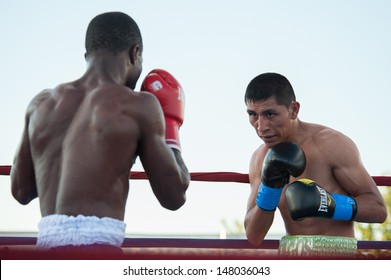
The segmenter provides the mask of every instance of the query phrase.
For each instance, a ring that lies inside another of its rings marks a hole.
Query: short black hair
[[[88,26],[86,33],[85,47],[88,55],[89,54],[101,51],[108,51],[116,54],[124,50],[137,44],[142,48],[142,40],[141,33],[137,24],[129,15],[121,12],[108,12],[96,16],[91,21]]]
[[[257,76],[253,79],[251,81],[247,87],[244,98],[246,104],[266,100],[272,97],[274,97],[278,105],[284,105],[288,107],[291,103],[296,101],[296,97],[293,88],[291,84],[286,77],[280,74],[276,73],[264,73]]]

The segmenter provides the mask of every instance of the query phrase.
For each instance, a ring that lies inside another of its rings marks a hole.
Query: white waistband
[[[37,249],[49,249],[54,247],[70,245],[79,246],[79,245],[102,244],[111,245],[119,247],[122,245],[125,235],[126,224],[122,221],[107,217],[101,218],[93,216],[82,216],[84,215],[72,216],[54,214],[42,218],[38,225]]]

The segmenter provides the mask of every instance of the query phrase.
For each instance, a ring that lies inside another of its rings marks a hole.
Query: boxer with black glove
[[[147,91],[155,95],[158,99],[161,105],[165,117],[166,125],[166,142],[170,147],[181,151],[179,136],[179,129],[183,123],[184,119],[184,93],[182,88],[178,81],[169,73],[167,71],[160,69],[154,69],[146,76],[141,86],[141,91]]]
[[[261,184],[258,191],[256,202],[259,208],[268,211],[275,211],[278,205],[283,188],[289,181],[290,176],[297,177],[301,175],[304,171],[306,166],[306,158],[304,152],[297,144],[290,142],[281,142],[269,150],[266,155],[264,160],[261,177]]]
[[[355,199],[349,196],[340,194],[331,194],[321,187],[314,181],[307,179],[301,179],[288,185],[285,194],[287,205],[292,219],[297,220],[301,220],[308,217],[317,217],[330,218],[336,220],[345,220],[350,221],[354,219],[357,212],[357,205]]]

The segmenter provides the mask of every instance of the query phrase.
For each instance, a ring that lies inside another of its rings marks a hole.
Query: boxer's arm
[[[288,182],[291,175],[295,177],[299,176],[304,172],[306,165],[306,158],[303,150],[296,144],[292,142],[282,142],[269,149],[266,153],[266,148],[261,147],[259,151],[254,154],[251,161],[250,174],[250,178],[251,192],[248,204],[249,204],[248,211],[246,218],[246,232],[251,243],[259,244],[263,240],[273,221],[274,216],[267,212],[274,212],[278,206],[283,188]],[[262,211],[258,211],[253,205],[254,198],[256,206]]]
[[[249,176],[251,190],[247,205],[247,210],[244,221],[244,224],[247,238],[249,242],[255,245],[259,245],[263,240],[270,228],[273,222],[274,218],[274,211],[265,211],[259,208],[256,202],[256,200],[258,193],[259,187],[261,183],[260,170],[262,170],[262,164],[265,153],[260,147],[259,149],[255,151],[250,161]]]
[[[329,156],[332,161],[332,170],[335,177],[340,186],[342,186],[346,192],[346,194],[354,198],[357,204],[357,212],[354,220],[358,222],[373,223],[383,223],[387,216],[387,211],[384,200],[376,184],[362,163],[358,149],[351,139],[341,134],[334,135],[335,143],[333,140],[333,148],[328,152]]]
[[[10,175],[11,179],[11,191],[14,198],[20,203],[24,205],[28,204],[32,200],[38,197],[35,176],[34,167],[31,154],[29,137],[28,134],[29,119],[29,115],[31,111],[31,107],[30,105],[25,118],[25,124],[24,129],[22,134],[22,138],[14,158],[14,160]]]
[[[142,134],[139,144],[138,152],[142,164],[147,175],[153,191],[158,200],[162,206],[168,209],[175,210],[181,207],[185,202],[186,198],[185,194],[190,182],[190,175],[180,153],[177,149],[171,149],[167,144],[165,140],[165,127],[164,116],[158,100],[152,95],[147,93],[143,93],[148,101],[144,108],[145,113],[140,121],[140,127]]]

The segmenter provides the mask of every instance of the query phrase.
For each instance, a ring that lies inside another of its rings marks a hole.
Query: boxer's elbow
[[[248,231],[246,231],[246,235],[247,239],[249,242],[250,243],[255,246],[259,246],[262,242],[263,241],[263,237],[258,234],[256,234],[252,232]]]
[[[358,212],[355,219],[356,222],[367,223],[383,223],[386,221],[388,214],[387,207],[384,202],[380,202],[372,204],[370,208],[362,209],[358,206]]]
[[[387,208],[385,204],[382,204],[378,212],[378,219],[377,223],[384,223],[386,221],[388,214]]]
[[[182,207],[185,203],[186,200],[184,196],[183,198],[175,199],[171,199],[168,201],[162,202],[161,205],[165,208],[172,211],[175,211]]]
[[[255,246],[259,246],[262,242],[264,239],[264,235],[260,234],[260,232],[251,228],[251,226],[248,221],[245,221],[244,226],[245,224],[245,231],[248,242]]]
[[[188,188],[190,181],[191,180],[186,180],[182,178],[183,179],[176,183],[172,183],[171,187],[176,186],[177,187],[171,188],[169,189],[171,190],[166,193],[170,195],[164,199],[164,206],[165,208],[173,211],[177,210],[183,206],[185,204],[186,200],[186,192]]]
[[[15,188],[12,188],[12,194],[16,201],[17,200],[20,204],[25,205],[27,205],[30,201],[36,197],[31,197],[30,195],[26,194],[27,193],[23,190]]]
[[[368,214],[370,214],[370,216],[369,220],[371,220],[370,223],[383,223],[386,221],[388,213],[387,207],[384,200],[379,200],[375,203],[374,204],[376,208],[371,211],[368,211]],[[359,210],[361,209],[359,208],[358,208]]]
[[[173,194],[172,195],[161,200],[160,199],[160,204],[165,208],[173,211],[177,210],[183,206],[185,204],[186,200],[186,196],[184,192],[182,192]]]
[[[10,176],[11,180],[11,193],[15,200],[17,200],[20,204],[25,205],[29,204],[32,200],[38,197],[37,186],[36,186],[34,173],[30,173],[30,176],[21,176],[17,171],[16,167],[14,165],[11,170]]]

